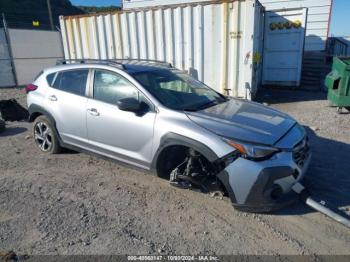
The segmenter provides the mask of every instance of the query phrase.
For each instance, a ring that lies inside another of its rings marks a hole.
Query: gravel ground
[[[313,211],[301,203],[267,215],[242,213],[233,209],[228,198],[213,198],[206,194],[172,187],[165,181],[137,170],[106,160],[80,153],[68,152],[57,155],[45,155],[35,148],[31,134],[31,124],[23,122],[8,123],[6,131],[0,135],[0,253],[11,250],[19,254],[199,254],[350,254],[350,230],[319,213]],[[314,196],[325,200],[335,208],[349,214],[350,200],[350,146],[350,114],[337,114],[335,108],[330,108],[323,94],[294,91],[275,91],[264,91],[260,96],[260,100],[290,114],[306,127],[310,135],[314,156],[305,182]],[[25,95],[17,89],[0,89],[0,99],[16,98],[19,102],[25,104]]]

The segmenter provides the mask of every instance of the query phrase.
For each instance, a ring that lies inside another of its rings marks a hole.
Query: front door
[[[153,137],[153,131],[156,114],[152,108],[152,104],[147,100],[137,88],[122,76],[114,72],[96,69],[94,73],[93,88],[93,98],[88,100],[87,109],[87,122],[89,143],[94,151],[101,154],[132,164],[145,168],[150,168]],[[141,114],[120,110],[117,105],[117,101],[126,98],[135,98],[146,104],[149,109],[145,112]]]
[[[263,68],[263,85],[292,86],[299,86],[301,77],[302,60],[306,27],[306,22],[307,8],[301,8],[299,9],[286,9],[279,11],[270,11],[266,12],[265,21],[265,34],[264,45]]]

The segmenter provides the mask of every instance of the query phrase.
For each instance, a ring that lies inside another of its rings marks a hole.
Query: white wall
[[[297,8],[304,7],[308,8],[307,27],[305,45],[305,51],[316,51],[325,49],[325,41],[327,37],[328,31],[328,24],[331,7],[332,0],[259,0],[265,6],[266,10],[271,10],[287,8]],[[149,6],[165,5],[176,4],[205,1],[206,0],[123,0],[123,8],[127,9],[130,8],[137,8]]]
[[[61,42],[61,37],[59,32],[51,31],[16,29],[9,29],[10,44],[13,57],[16,75],[17,77],[18,85],[24,85],[32,82],[36,75],[45,68],[55,65],[56,61],[63,58],[63,50]]]

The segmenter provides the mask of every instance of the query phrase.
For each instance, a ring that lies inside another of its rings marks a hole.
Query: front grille
[[[304,166],[305,162],[305,161],[309,155],[309,151],[308,138],[306,137],[300,141],[293,149],[293,159],[296,164],[301,168]]]

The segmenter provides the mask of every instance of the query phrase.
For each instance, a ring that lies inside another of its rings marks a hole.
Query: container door
[[[6,87],[15,86],[15,81],[11,64],[11,60],[9,52],[9,48],[6,37],[5,30],[0,28],[0,87]]]
[[[306,27],[306,22],[307,8],[301,8],[299,9],[285,9],[282,11],[272,11],[266,12],[265,19],[265,36],[264,45],[263,68],[263,85],[292,86],[299,86],[301,77],[302,61],[303,52]]]
[[[252,94],[255,95],[258,90],[258,87],[261,85],[262,81],[262,73],[263,69],[262,58],[263,49],[264,33],[264,14],[265,12],[263,7],[259,4],[260,5],[256,5],[255,12],[254,24],[253,45],[253,61],[252,90]]]

